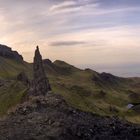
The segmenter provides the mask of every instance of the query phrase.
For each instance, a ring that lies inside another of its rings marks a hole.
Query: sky
[[[31,62],[33,61],[34,51],[36,46],[39,45],[41,53],[44,58],[48,58],[53,61],[56,60],[62,60],[83,69],[88,67],[97,71],[101,72],[105,71],[106,72],[125,77],[130,76],[140,76],[140,6],[140,0],[0,0],[0,44],[4,44],[10,46],[13,50],[17,50],[21,54],[23,55],[25,61]]]

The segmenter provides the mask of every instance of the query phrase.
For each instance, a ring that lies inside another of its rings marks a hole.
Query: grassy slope
[[[76,107],[83,110],[92,112],[97,113],[101,115],[117,115],[124,118],[124,117],[129,120],[135,122],[139,122],[140,124],[139,114],[136,115],[136,113],[128,112],[126,107],[128,103],[132,102],[130,98],[129,97],[130,92],[133,91],[138,93],[140,92],[140,88],[139,87],[135,88],[133,87],[137,87],[134,85],[139,85],[140,81],[140,79],[131,78],[127,79],[123,78],[115,77],[111,75],[109,80],[104,79],[100,74],[94,71],[90,70],[80,70],[60,61],[57,61],[53,63],[64,72],[66,68],[68,72],[68,73],[61,74],[54,77],[50,77],[50,81],[54,91],[63,95],[67,101],[68,102],[75,107]]]
[[[0,110],[0,115],[4,115],[8,110],[10,108],[18,104],[22,97],[25,93],[27,89],[24,85],[16,80],[16,77],[20,72],[24,71],[29,75],[31,75],[31,67],[28,63],[24,62],[18,62],[14,60],[7,59],[0,57],[0,85],[1,85],[2,82],[2,86],[0,86]]]
[[[16,77],[18,74],[19,73],[23,71],[24,71],[29,75],[31,75],[31,69],[32,69],[30,64],[25,62],[19,62],[14,60],[8,59],[1,57],[0,58],[0,78],[8,79],[12,79]]]
[[[16,81],[10,81],[5,84],[7,85],[4,85],[4,86],[0,88],[0,115],[3,115],[7,113],[8,109],[18,104],[19,102],[22,98],[26,91],[26,87],[21,83]]]
[[[87,111],[93,112],[102,115],[117,115],[121,117],[124,117],[130,121],[140,123],[139,115],[134,112],[127,111],[126,107],[128,103],[132,102],[129,96],[132,91],[138,93],[140,92],[139,83],[140,85],[140,79],[138,78],[127,79],[121,78],[106,74],[100,74],[94,71],[90,70],[81,70],[74,67],[62,61],[56,61],[53,63],[48,63],[44,65],[54,92],[60,94],[65,98],[67,102],[73,106],[82,110]],[[3,79],[13,79],[6,87],[0,87],[0,114],[4,114],[8,110],[10,106],[16,105],[20,100],[22,96],[26,91],[26,87],[19,82],[13,81],[18,73],[24,70],[31,78],[32,69],[31,65],[25,62],[21,63],[13,61],[8,59],[0,58],[0,77]]]

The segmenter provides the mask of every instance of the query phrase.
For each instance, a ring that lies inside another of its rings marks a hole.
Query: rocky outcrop
[[[17,51],[13,51],[10,47],[3,45],[0,44],[0,56],[7,58],[12,59],[19,61],[23,61],[23,57],[20,55],[19,55]]]
[[[140,140],[140,127],[119,119],[115,117],[112,118],[108,117],[103,117],[93,114],[81,111],[73,108],[68,105],[61,96],[49,93],[45,96],[35,96],[29,101],[21,105],[3,121],[0,121],[0,140]]]
[[[30,86],[30,82],[26,74],[24,73],[26,72],[22,72],[17,75],[17,80],[20,81],[25,85],[29,87]]]
[[[46,95],[48,91],[52,90],[51,89],[48,78],[46,77],[43,65],[42,57],[39,50],[38,45],[35,52],[33,67],[33,75],[34,77],[32,85],[32,94],[36,96],[41,95]]]
[[[4,84],[3,80],[0,79],[0,87],[4,86]]]

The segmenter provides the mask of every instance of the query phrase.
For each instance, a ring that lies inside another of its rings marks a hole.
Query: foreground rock
[[[23,104],[19,105],[19,107],[5,119],[0,121],[0,140],[103,140],[115,140],[119,139],[124,140],[140,140],[140,126],[136,126],[120,120],[116,118],[102,117],[88,113],[83,112],[75,109],[71,107],[64,101],[62,97],[52,94],[47,94],[44,98],[44,96],[33,97],[28,101]]]

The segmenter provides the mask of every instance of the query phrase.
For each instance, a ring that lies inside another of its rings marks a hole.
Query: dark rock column
[[[42,57],[39,50],[38,45],[35,52],[33,67],[33,74],[34,78],[33,83],[33,95],[37,95],[36,96],[40,95],[44,95],[49,91],[51,90],[50,85],[48,79],[45,74],[44,68],[43,66]]]

